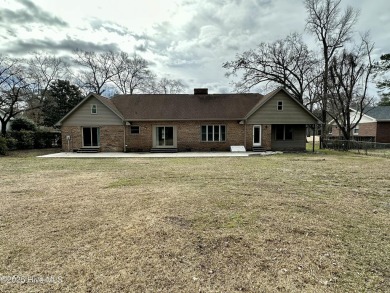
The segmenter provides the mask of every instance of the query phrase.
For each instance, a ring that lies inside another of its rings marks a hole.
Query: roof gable
[[[257,120],[255,116],[265,116],[257,123],[261,123],[278,124],[278,123],[285,124],[322,124],[322,122],[308,110],[299,102],[287,92],[284,88],[280,87],[266,95],[264,97],[246,116],[245,119],[249,121],[253,120]],[[275,99],[284,100],[284,103],[287,103],[289,107],[288,111],[277,111],[277,106],[269,104]]]
[[[85,103],[91,99],[95,98],[96,99],[100,102],[120,119],[123,120],[123,116],[122,115],[111,101],[108,99],[99,95],[91,93],[86,97],[77,105],[60,120],[54,125],[58,126],[63,123],[81,108]]]

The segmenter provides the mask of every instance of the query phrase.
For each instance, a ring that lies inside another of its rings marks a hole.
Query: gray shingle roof
[[[390,106],[378,106],[374,107],[367,107],[364,112],[364,114],[376,119],[378,121],[390,120]]]

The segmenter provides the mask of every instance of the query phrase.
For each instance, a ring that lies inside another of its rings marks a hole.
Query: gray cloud
[[[15,10],[15,11],[8,9],[0,9],[0,23],[8,24],[23,24],[38,23],[51,26],[65,27],[69,25],[65,21],[46,12],[29,0],[18,0],[24,7],[23,9]]]
[[[275,5],[271,0],[197,0],[188,0],[179,9],[185,8],[194,13],[181,28],[174,27],[169,21],[158,24],[154,28],[154,33],[151,37],[150,49],[157,55],[166,57],[161,61],[177,75],[184,71],[186,76],[197,76],[198,80],[194,82],[200,86],[208,86],[216,92],[224,91],[229,81],[224,77],[223,63],[233,58],[236,53],[255,46],[263,40],[266,40],[269,29],[265,24],[276,14]],[[220,85],[221,80],[226,83]],[[219,79],[219,84],[215,83]]]
[[[90,22],[91,28],[95,30],[99,30],[103,29],[111,33],[115,33],[121,36],[131,35],[131,32],[125,27],[116,23],[110,21],[106,21],[95,18],[96,19],[91,20]]]
[[[67,52],[71,52],[77,49],[100,52],[111,50],[114,51],[119,51],[117,44],[112,43],[102,44],[67,38],[59,42],[56,42],[48,39],[36,40],[19,40],[12,42],[10,42],[4,52],[9,54],[16,55],[24,55],[29,53],[33,51],[40,51],[40,50],[56,54],[57,53],[63,51]]]

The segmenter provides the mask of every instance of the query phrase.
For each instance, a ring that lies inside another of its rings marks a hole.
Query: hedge
[[[6,155],[6,154],[8,150],[7,143],[7,139],[4,137],[0,136],[0,155]]]
[[[10,131],[6,134],[8,134],[8,139],[7,141],[9,149],[19,149],[48,148],[53,147],[52,142],[57,138],[59,134],[51,132],[39,131],[33,131],[21,130],[19,131]]]

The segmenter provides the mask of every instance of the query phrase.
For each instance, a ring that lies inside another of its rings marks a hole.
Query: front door
[[[86,147],[96,147],[100,145],[100,129],[97,127],[83,127],[83,146]]]
[[[253,146],[261,146],[261,125],[254,125],[253,128]]]
[[[172,147],[172,148],[176,146],[176,139],[175,128],[172,126],[158,126],[154,129],[156,129],[155,134],[155,143],[156,147],[163,148],[168,148]]]

